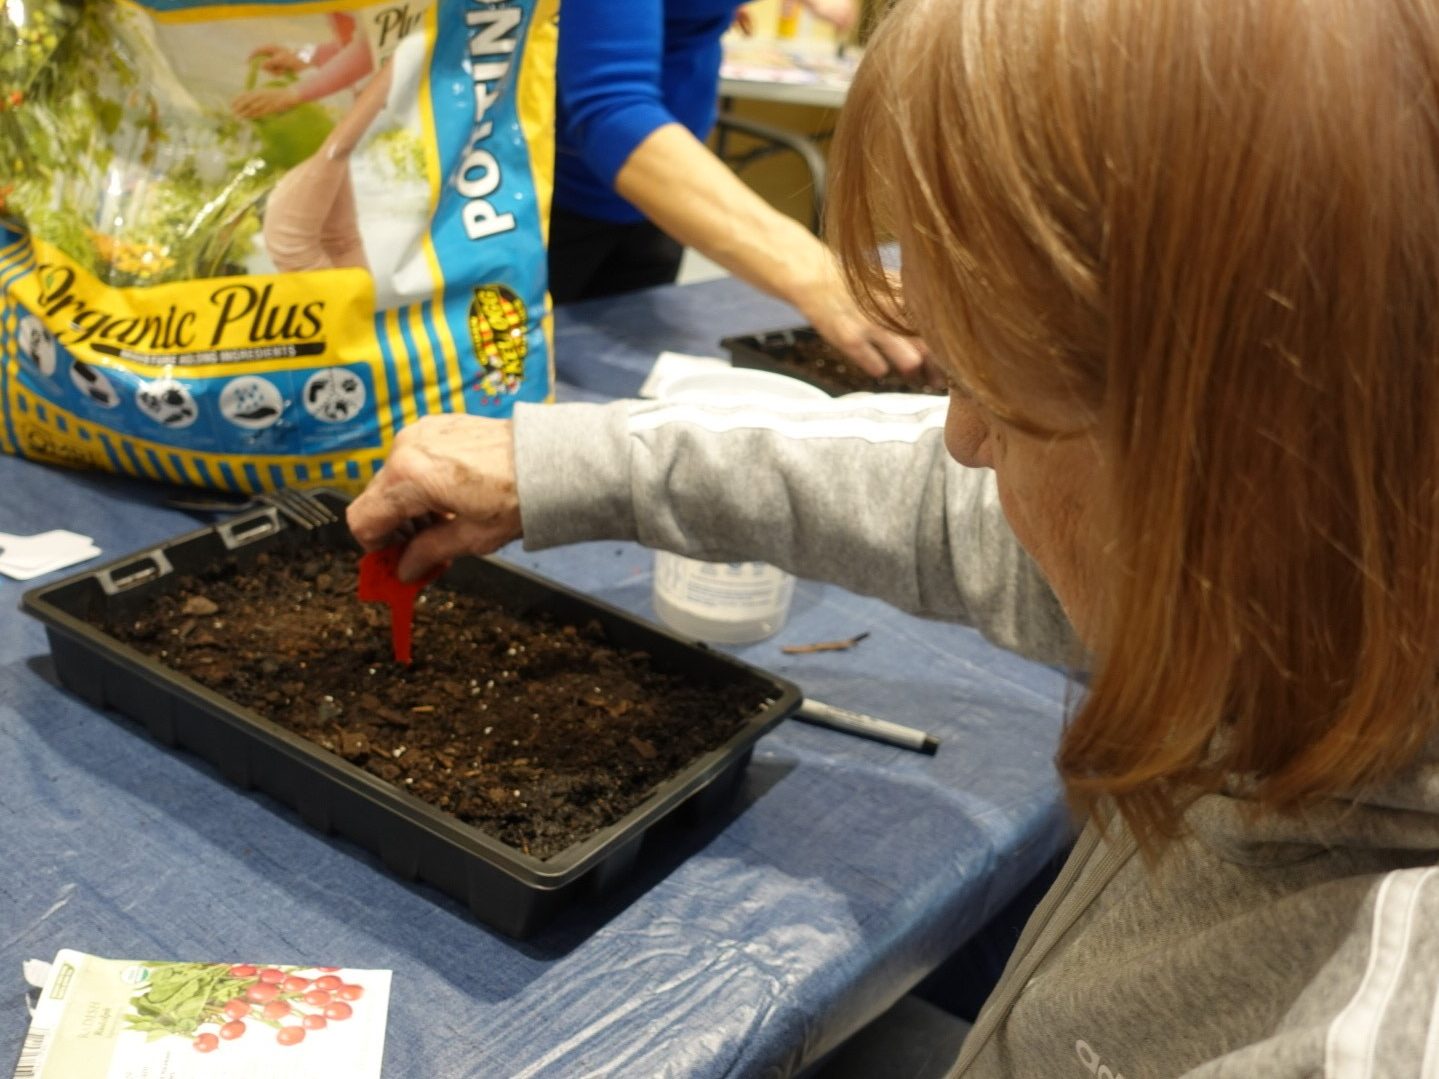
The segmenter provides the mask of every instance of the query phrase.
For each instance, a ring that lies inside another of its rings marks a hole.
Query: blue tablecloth
[[[969,629],[917,620],[835,587],[801,581],[789,623],[776,639],[735,650],[748,661],[793,679],[812,696],[932,730],[944,743],[933,758],[790,721],[760,741],[736,810],[670,837],[617,895],[570,913],[535,939],[519,944],[488,930],[430,888],[398,881],[355,845],[315,833],[267,797],[238,790],[193,756],[161,747],[128,721],[103,716],[56,686],[41,626],[16,613],[0,616],[0,816],[6,864],[0,879],[0,1070],[18,1055],[26,1019],[20,961],[69,947],[117,958],[327,963],[394,970],[384,1074],[399,1077],[786,1075],[825,1052],[903,994],[980,926],[1062,845],[1066,831],[1051,762],[1065,690],[1060,675],[994,649]],[[716,354],[718,337],[798,324],[794,312],[731,280],[657,290],[559,312],[556,322],[564,398],[632,393],[660,348]],[[90,534],[111,558],[196,527],[194,518],[163,507],[156,487],[0,458],[0,531],[27,533],[67,526]],[[649,618],[651,554],[632,545],[608,543],[505,556]],[[785,656],[779,646],[863,633],[871,635],[853,651]],[[26,586],[0,577],[0,608],[12,613]]]

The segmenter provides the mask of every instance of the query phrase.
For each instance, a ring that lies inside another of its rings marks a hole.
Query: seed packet
[[[429,413],[509,414],[516,402],[550,400],[553,380],[545,244],[553,167],[554,61],[558,0],[338,0],[319,5],[277,0],[238,4],[209,0],[7,0],[0,4],[0,452],[199,487],[242,492],[311,485],[356,490],[380,467],[398,429]]]
[[[224,964],[106,959],[66,949],[51,962],[14,1075],[16,1079],[253,1079],[380,1079],[391,971],[249,963]]]

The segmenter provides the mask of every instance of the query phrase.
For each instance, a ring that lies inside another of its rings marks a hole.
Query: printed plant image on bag
[[[378,469],[398,428],[430,412],[508,414],[515,402],[548,400],[553,382],[543,243],[551,189],[556,0],[426,0],[298,6],[281,0],[242,5],[173,0],[6,0],[0,17],[0,451],[65,465],[105,469],[177,484],[241,491],[310,485],[357,489]]]

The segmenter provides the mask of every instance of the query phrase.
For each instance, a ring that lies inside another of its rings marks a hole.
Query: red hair
[[[1106,514],[1116,537],[1091,685],[1068,722],[1057,761],[1073,799],[1113,799],[1141,838],[1173,834],[1186,800],[1239,775],[1258,807],[1285,811],[1392,776],[1434,731],[1439,630],[1439,9],[1425,0],[908,0],[886,18],[863,60],[836,138],[830,229],[856,293],[874,316],[909,330],[901,296],[874,253],[880,239],[900,239],[906,295],[938,360],[1016,423],[1028,422],[1027,406],[1057,403],[1103,450]]]

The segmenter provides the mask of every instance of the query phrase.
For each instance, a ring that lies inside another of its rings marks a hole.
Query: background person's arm
[[[561,17],[557,76],[559,97],[565,113],[567,150],[581,156],[588,169],[678,241],[693,247],[743,280],[796,306],[818,331],[872,374],[882,374],[891,367],[907,375],[921,368],[921,355],[915,343],[881,330],[864,319],[845,290],[833,258],[808,230],[764,202],[667,110],[661,90],[664,55],[664,15],[661,0],[627,0],[623,16],[617,16],[612,0],[567,0]],[[703,89],[713,96],[717,85]]]
[[[746,282],[793,305],[828,340],[871,374],[881,375],[891,368],[906,374],[918,371],[922,358],[914,343],[875,326],[861,314],[844,286],[835,257],[806,227],[770,206],[739,179],[722,161],[680,124],[669,123],[653,131],[630,154],[616,176],[615,189],[674,239],[695,249]]]

